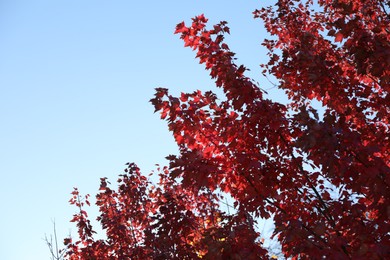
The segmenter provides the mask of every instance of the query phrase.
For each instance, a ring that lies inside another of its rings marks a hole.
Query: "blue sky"
[[[153,96],[155,87],[168,87],[172,93],[191,92],[196,89],[215,90],[214,84],[191,50],[183,47],[183,42],[173,32],[176,24],[204,12],[211,25],[226,19],[231,29],[231,35],[226,41],[237,55],[238,61],[251,69],[250,75],[266,89],[272,87],[260,74],[259,64],[267,60],[265,48],[259,46],[266,35],[260,20],[254,20],[251,13],[262,4],[256,1],[139,1],[119,0],[112,1],[92,0],[1,0],[0,8],[0,172],[3,185],[0,191],[2,206],[0,221],[2,225],[2,235],[0,239],[0,259],[6,260],[19,259],[49,259],[49,253],[43,239],[46,234],[52,233],[52,220],[56,220],[58,237],[63,238],[70,233],[76,236],[76,228],[69,221],[76,210],[68,204],[72,187],[78,187],[82,193],[96,194],[100,177],[108,177],[114,184],[117,175],[121,174],[126,162],[136,162],[145,174],[154,169],[156,163],[165,164],[165,156],[178,152],[166,125],[153,110],[149,100]],[[270,89],[270,97],[279,100],[281,94],[275,89]]]

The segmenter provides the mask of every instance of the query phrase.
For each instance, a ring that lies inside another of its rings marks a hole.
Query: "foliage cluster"
[[[296,259],[384,259],[390,257],[389,221],[390,213],[390,93],[390,32],[389,1],[371,0],[318,0],[317,4],[312,1],[278,0],[276,5],[254,11],[254,16],[263,20],[267,30],[273,37],[262,44],[269,50],[269,63],[263,64],[264,72],[278,78],[278,86],[288,94],[291,103],[285,105],[271,101],[256,83],[245,75],[247,68],[235,64],[234,54],[224,41],[224,35],[230,32],[225,21],[208,29],[204,15],[193,18],[191,24],[179,23],[175,29],[187,47],[191,48],[226,96],[221,102],[213,92],[182,93],[179,97],[171,96],[167,89],[158,88],[151,102],[167,123],[180,150],[179,156],[168,156],[170,164],[159,172],[160,182],[154,187],[134,164],[129,164],[124,174],[119,177],[117,190],[110,189],[106,178],[101,179],[100,191],[96,197],[100,213],[99,220],[106,234],[106,239],[96,239],[83,204],[90,203],[75,190],[71,202],[80,209],[71,221],[77,223],[79,239],[65,239],[67,259],[265,259],[269,256],[255,227],[257,218],[273,218],[275,226],[274,234],[280,242],[284,256]],[[220,209],[221,193],[228,193],[234,200],[235,213],[229,214]],[[312,105],[312,100],[317,100],[323,105],[324,113],[320,115]]]

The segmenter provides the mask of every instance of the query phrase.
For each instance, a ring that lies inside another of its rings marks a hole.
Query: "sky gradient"
[[[126,162],[136,162],[146,175],[154,169],[156,164],[166,164],[165,156],[177,153],[177,149],[164,121],[160,120],[149,101],[156,87],[167,87],[173,93],[215,90],[213,82],[190,49],[184,48],[179,36],[173,34],[175,25],[183,20],[189,22],[191,17],[204,13],[211,25],[222,20],[228,21],[232,33],[226,40],[232,50],[237,53],[238,63],[242,63],[252,70],[248,73],[265,89],[269,89],[269,97],[276,100],[284,100],[279,91],[262,77],[259,64],[267,61],[266,50],[260,43],[267,36],[260,20],[254,20],[252,12],[262,4],[256,1],[141,1],[117,0],[113,1],[93,0],[2,0],[0,4],[0,170],[3,185],[0,191],[2,206],[0,221],[2,225],[2,235],[0,239],[0,260],[39,260],[51,258],[43,237],[52,233],[52,221],[55,220],[60,241],[71,232],[75,237],[77,230],[70,221],[75,210],[68,202],[73,187],[78,187],[82,194],[96,195],[101,177],[108,177],[114,185]]]

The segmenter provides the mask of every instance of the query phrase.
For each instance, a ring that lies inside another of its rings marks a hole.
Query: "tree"
[[[50,259],[53,260],[63,260],[64,258],[64,254],[67,252],[64,250],[59,248],[58,243],[56,227],[55,221],[53,221],[53,234],[50,235],[50,239],[48,238],[46,234],[45,233],[45,238],[44,240],[46,244],[48,247],[51,257]],[[54,242],[53,239],[53,235],[54,237]]]
[[[284,105],[265,98],[265,92],[252,80],[244,75],[246,68],[235,64],[234,54],[224,42],[224,35],[230,32],[225,21],[207,29],[207,19],[202,15],[195,17],[189,27],[183,22],[177,25],[176,32],[210,73],[218,88],[222,88],[226,97],[221,100],[212,92],[182,93],[180,97],[171,96],[167,89],[158,88],[151,102],[167,123],[180,149],[179,156],[169,155],[170,164],[159,172],[160,182],[154,187],[134,164],[130,164],[118,181],[118,191],[111,190],[105,177],[101,179],[100,191],[96,196],[100,214],[98,219],[106,233],[105,239],[94,239],[94,233],[83,206],[89,201],[75,190],[70,202],[79,208],[72,221],[78,224],[79,240],[66,239],[67,258],[74,259],[262,259],[269,256],[254,225],[258,218],[273,218],[275,226],[274,236],[278,238],[285,256],[295,259],[384,259],[390,257],[390,188],[390,117],[390,30],[389,1],[367,0],[346,1],[342,0],[322,0],[314,1],[279,0],[276,5],[254,11],[254,17],[264,19],[266,28],[273,38],[264,41],[263,45],[269,50],[270,62],[262,65],[264,74],[269,73],[278,79],[278,87],[285,91],[290,99],[289,104]],[[233,197],[235,212],[230,214],[221,209],[220,202],[224,193]],[[322,105],[324,112],[320,113],[311,103],[317,99]]]

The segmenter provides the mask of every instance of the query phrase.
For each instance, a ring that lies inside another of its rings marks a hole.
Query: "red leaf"
[[[335,35],[335,42],[341,42],[343,39],[343,34],[341,32],[337,32]]]

